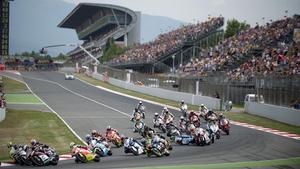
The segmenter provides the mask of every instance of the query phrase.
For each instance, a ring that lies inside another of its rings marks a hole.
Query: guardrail
[[[250,102],[248,101],[246,102],[245,103],[245,111],[248,113],[269,118],[275,120],[293,125],[300,126],[300,110],[284,107],[268,104],[254,102]]]

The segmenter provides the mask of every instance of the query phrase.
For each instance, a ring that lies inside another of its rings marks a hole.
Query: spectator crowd
[[[182,43],[188,40],[194,40],[198,38],[215,30],[220,27],[224,24],[224,19],[221,15],[220,17],[215,17],[209,18],[209,20],[201,23],[193,24],[186,25],[174,30],[167,33],[161,34],[153,41],[139,45],[138,45],[127,51],[123,54],[115,58],[108,62],[109,65],[116,64],[120,64],[132,62],[136,62],[141,63],[148,62],[154,59],[165,55],[172,52],[180,47]]]
[[[289,75],[300,74],[300,58],[299,43],[293,42],[293,32],[295,28],[300,28],[300,16],[295,15],[291,18],[287,18],[270,23],[263,26],[256,26],[253,28],[249,28],[239,33],[235,36],[225,39],[217,45],[208,49],[202,50],[197,58],[192,58],[191,61],[184,66],[180,68],[180,73],[184,75],[190,74],[203,76],[207,75],[207,72],[222,71],[226,71],[230,78],[236,80],[246,80],[252,77],[257,73],[265,75],[272,73],[277,73],[285,75]],[[262,49],[258,56],[248,54],[255,49]],[[191,67],[196,68],[197,72],[186,72],[184,71]],[[238,65],[239,61],[245,61]]]

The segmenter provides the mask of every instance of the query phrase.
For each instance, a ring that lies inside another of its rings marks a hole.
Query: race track
[[[123,153],[123,148],[113,148],[113,156],[101,158],[101,163],[76,164],[73,160],[60,161],[58,166],[49,166],[46,168],[64,168],[68,169],[75,168],[125,168],[156,165],[179,164],[200,164],[232,162],[266,160],[282,158],[296,157],[300,155],[300,141],[242,127],[232,125],[230,136],[222,135],[220,140],[209,146],[200,147],[196,146],[175,146],[169,157],[157,158],[149,158],[144,155],[140,156],[127,155]],[[126,136],[139,137],[138,134],[132,133],[133,125],[128,119],[139,100],[133,99],[107,92],[98,88],[89,85],[78,80],[64,80],[64,75],[57,72],[24,72],[22,74],[25,81],[34,92],[66,121],[75,132],[82,138],[93,129],[100,129],[103,133],[108,124],[117,129]],[[161,112],[162,107],[144,102],[147,111],[145,123],[152,126],[152,118],[155,112]],[[176,123],[180,116],[179,112],[172,110],[176,117]],[[24,168],[17,166],[12,168]],[[69,146],[68,142],[65,146]]]

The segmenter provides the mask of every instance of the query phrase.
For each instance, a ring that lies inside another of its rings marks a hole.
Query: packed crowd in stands
[[[260,73],[265,75],[276,72],[287,75],[300,74],[300,67],[299,44],[295,44],[293,41],[293,34],[294,28],[300,28],[300,17],[296,15],[291,18],[287,18],[270,23],[263,26],[256,26],[253,28],[249,28],[241,32],[235,36],[224,40],[214,47],[202,51],[198,57],[190,60],[192,61],[180,68],[180,73],[185,75],[190,74],[203,76],[207,75],[207,72],[222,71],[226,71],[230,78],[236,80],[246,80],[254,76],[255,73]],[[258,56],[248,56],[249,51],[258,48],[262,50],[262,54]],[[245,62],[235,69],[229,69],[237,63],[237,61],[245,59]],[[197,72],[187,72],[191,67],[196,68]]]
[[[207,21],[200,23],[183,26],[178,29],[171,31],[167,33],[161,34],[153,41],[139,45],[138,45],[131,49],[127,51],[123,55],[119,56],[108,62],[108,64],[118,64],[132,62],[147,62],[154,59],[167,54],[175,50],[181,46],[182,42],[188,40],[193,40],[198,38],[206,34],[215,30],[220,27],[224,24],[224,19],[221,15],[220,17],[212,17]]]

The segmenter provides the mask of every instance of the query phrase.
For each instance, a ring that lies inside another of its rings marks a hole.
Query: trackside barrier
[[[183,100],[187,103],[197,105],[204,104],[209,108],[219,110],[220,108],[220,99],[205,96],[195,95],[188,93],[172,91],[164,89],[148,87],[144,86],[140,86],[120,80],[109,77],[108,82],[109,83],[116,86],[130,90],[158,97],[175,101],[179,101]],[[96,73],[92,73],[94,74],[89,74],[94,78],[100,80],[107,80],[103,75]]]
[[[4,120],[6,116],[6,109],[4,108],[0,108],[0,122]]]
[[[300,126],[300,110],[289,108],[278,106],[267,104],[246,101],[245,104],[245,111],[248,113],[266,117],[272,119],[282,122],[287,123],[293,125]]]

